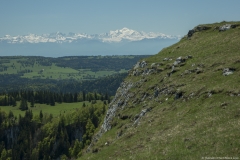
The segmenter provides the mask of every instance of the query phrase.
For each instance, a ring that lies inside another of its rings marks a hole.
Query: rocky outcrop
[[[193,35],[195,31],[193,30],[189,30],[187,35],[189,39],[191,36],[192,38],[192,34]]]
[[[231,24],[226,24],[224,25],[219,27],[219,32],[229,30],[231,28]]]
[[[116,114],[119,109],[124,109],[124,108],[131,97],[135,96],[129,90],[137,83],[127,82],[122,82],[116,93],[114,98],[109,105],[106,116],[105,115],[104,121],[99,132],[94,136],[87,150],[87,152],[89,152],[94,144],[94,143],[98,141],[98,140],[102,135],[104,133],[111,129],[112,126],[111,123]],[[138,63],[136,68],[137,68],[143,64],[145,65],[145,63]]]
[[[148,64],[144,61],[140,62],[136,62],[138,63],[134,66],[134,70],[138,68],[143,68]]]
[[[198,32],[210,29],[211,27],[204,26],[200,25],[201,26],[198,26],[193,29],[188,31],[187,37],[189,38],[192,37],[195,32]]]
[[[106,116],[102,125],[102,128],[104,132],[109,131],[107,130],[111,129],[111,122],[113,118],[114,118],[116,113],[118,109],[123,109],[126,105],[130,97],[131,96],[129,91],[134,85],[134,83],[128,82],[122,82],[122,83],[118,89],[114,98],[110,104],[107,112]]]
[[[202,25],[195,27],[194,31],[195,29],[196,33],[198,30],[198,32],[210,29],[212,27],[203,26]]]

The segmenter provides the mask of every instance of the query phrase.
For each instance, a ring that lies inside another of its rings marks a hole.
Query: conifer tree
[[[41,123],[42,122],[43,116],[42,110],[40,110],[39,116],[40,118]]]
[[[28,105],[26,100],[23,98],[21,99],[23,100],[21,100],[19,109],[23,111],[28,109]]]
[[[31,99],[31,103],[30,107],[34,107],[34,102],[35,104],[34,99],[34,97],[32,95]]]

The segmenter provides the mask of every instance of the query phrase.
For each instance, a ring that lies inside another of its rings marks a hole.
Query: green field
[[[78,57],[63,57],[57,58],[37,57],[25,56],[27,57],[21,56],[13,56],[9,57],[0,57],[0,75],[9,74],[20,74],[21,78],[38,79],[52,79],[59,80],[64,79],[87,80],[95,79],[119,73],[125,73],[141,58],[147,56],[100,56]]]
[[[22,72],[26,70],[30,70],[30,72],[26,72],[22,77],[21,75],[22,78],[39,79],[59,79],[57,80],[64,79],[74,79],[78,80],[87,79],[94,79],[114,74],[127,72],[127,70],[123,69],[118,72],[117,72],[113,70],[106,70],[94,72],[89,69],[78,69],[78,70],[68,67],[60,67],[55,65],[57,64],[53,64],[50,66],[45,66],[34,63],[34,65],[32,66],[23,67],[20,63],[17,62],[17,60],[24,60],[22,59],[16,59],[14,60],[10,60],[10,62],[8,63],[3,63],[1,64],[5,66],[9,68],[8,69],[4,71],[0,72],[0,74],[16,74],[20,72]]]
[[[35,107],[30,107],[30,102],[28,105],[30,110],[32,110],[34,116],[35,115],[39,115],[39,114],[42,109],[42,113],[46,115],[52,114],[54,118],[64,114],[65,115],[69,114],[70,113],[74,112],[82,108],[83,104],[84,103],[87,105],[85,106],[90,106],[91,104],[90,102],[86,101],[84,102],[70,103],[56,103],[55,106],[52,106],[44,104],[35,104]],[[17,102],[18,105],[16,107],[8,106],[1,106],[0,109],[8,114],[10,110],[11,111],[12,111],[15,116],[18,116],[19,114],[24,117],[25,111],[21,111],[18,106],[20,103],[21,102]]]

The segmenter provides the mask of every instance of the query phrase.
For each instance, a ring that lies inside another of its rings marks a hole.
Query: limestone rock
[[[181,63],[185,62],[186,59],[181,57],[178,57],[173,64],[175,66],[176,66]]]
[[[224,68],[223,71],[223,75],[225,76],[229,76],[227,75],[234,74],[232,73],[236,70],[232,68]]]
[[[138,68],[139,68],[139,66],[140,62],[136,62],[138,63],[134,66],[134,70]]]
[[[224,31],[225,31],[231,28],[231,24],[226,24],[224,25],[219,27],[219,32]]]
[[[140,114],[135,116],[136,120],[135,120],[133,125],[137,125],[139,121],[147,112],[151,111],[152,108],[150,107],[151,108],[143,109]]]
[[[157,63],[152,63],[151,66],[152,69],[155,69],[157,67],[156,64]]]
[[[144,61],[143,60],[140,64],[141,68],[145,68],[143,67],[147,66],[147,63]]]

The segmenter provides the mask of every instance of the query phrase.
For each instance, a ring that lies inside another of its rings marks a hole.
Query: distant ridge
[[[49,42],[54,43],[65,43],[63,42],[69,43],[76,42],[76,41],[85,39],[92,40],[97,40],[101,42],[120,42],[125,40],[130,41],[139,41],[145,39],[153,39],[157,38],[164,39],[179,39],[180,37],[181,36],[176,36],[168,35],[161,33],[157,33],[151,32],[147,33],[143,31],[139,32],[125,27],[119,30],[111,31],[109,33],[95,34],[91,35],[84,33],[73,33],[71,32],[67,34],[59,32],[54,32],[56,33],[38,35],[36,34],[20,35],[16,36],[6,35],[5,36],[0,38],[0,42],[15,43],[45,43]]]
[[[12,56],[16,55],[31,56],[39,56],[56,57],[67,56],[98,55],[146,55],[155,54],[165,47],[175,43],[180,40],[180,36],[176,36],[168,35],[161,33],[157,33],[151,32],[147,33],[142,31],[140,32],[126,28],[122,29],[108,32],[109,33],[95,34],[90,35],[85,33],[73,33],[71,32],[67,34],[59,32],[48,34],[36,35],[38,34],[18,35],[19,36],[6,35],[0,38],[0,56]]]

